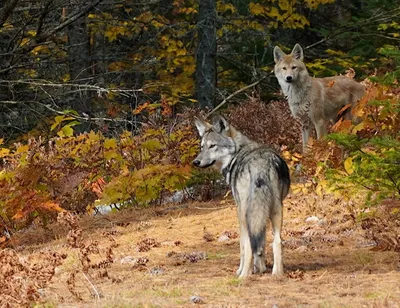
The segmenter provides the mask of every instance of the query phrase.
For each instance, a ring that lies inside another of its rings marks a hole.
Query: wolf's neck
[[[312,87],[312,77],[308,76],[307,77],[294,83],[290,83],[284,82],[281,85],[282,90],[290,105],[300,105],[306,100],[310,92],[310,88]]]
[[[307,76],[303,80],[299,80],[294,83],[290,83],[284,82],[280,84],[283,92],[288,101],[291,112],[294,117],[297,117],[301,115],[310,103],[311,99],[310,95],[312,86],[312,77]]]
[[[221,171],[222,174],[225,178],[227,184],[230,185],[230,176],[231,172],[235,165],[238,156],[243,149],[257,145],[257,143],[256,143],[244,135],[239,132],[235,130],[234,131],[235,136],[233,138],[235,142],[235,144],[233,152],[229,155],[229,159],[226,160],[222,162]]]

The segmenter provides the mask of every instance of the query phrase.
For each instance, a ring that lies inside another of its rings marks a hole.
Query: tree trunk
[[[216,19],[217,15],[216,10],[216,0],[199,0],[199,4],[198,21],[197,25],[198,29],[198,45],[196,53],[196,98],[201,109],[212,109],[214,105],[214,100],[216,84],[216,54],[217,50],[216,39]]]
[[[89,79],[91,75],[90,64],[90,49],[89,34],[86,22],[86,14],[72,23],[68,27],[68,46],[69,68],[71,82],[79,84],[84,84],[91,83]],[[70,97],[69,105],[76,111],[80,113],[83,112],[90,114],[91,109],[90,106],[90,96],[88,91],[82,90],[82,91],[73,93]],[[72,1],[76,4],[75,7],[79,7],[79,2]],[[75,8],[73,7],[71,11]]]

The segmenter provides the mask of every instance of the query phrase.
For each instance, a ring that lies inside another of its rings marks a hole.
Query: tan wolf
[[[242,134],[229,124],[227,120],[220,116],[216,115],[211,123],[196,119],[195,123],[201,137],[201,151],[192,164],[203,169],[214,165],[221,171],[230,187],[237,206],[240,229],[240,264],[237,274],[240,278],[245,278],[253,272],[258,273],[266,272],[265,252],[267,221],[271,219],[273,234],[273,257],[274,261],[272,275],[283,275],[283,270],[281,241],[282,215],[282,202],[288,193],[290,185],[290,176],[288,167],[284,160],[270,147],[254,142]]]
[[[318,139],[327,134],[327,125],[329,121],[336,122],[339,111],[348,104],[352,107],[364,94],[365,90],[364,86],[353,80],[344,76],[340,76],[321,78],[314,78],[310,76],[303,61],[304,56],[302,47],[297,43],[289,55],[285,54],[277,45],[274,49],[274,54],[275,66],[274,71],[282,90],[288,101],[292,115],[299,120],[302,126],[302,131],[303,153],[306,149],[312,127],[311,122],[315,127]],[[345,117],[348,117],[352,113],[348,107]]]

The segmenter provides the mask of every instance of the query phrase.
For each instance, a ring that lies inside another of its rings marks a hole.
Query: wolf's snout
[[[285,78],[287,82],[291,82],[293,79],[293,77],[289,75],[290,76],[286,76]]]
[[[199,167],[201,163],[201,161],[197,159],[193,161],[193,165],[197,167]]]

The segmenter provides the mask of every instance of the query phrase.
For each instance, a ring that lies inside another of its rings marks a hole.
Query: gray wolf
[[[303,153],[306,149],[312,127],[311,124],[315,127],[318,139],[327,134],[327,125],[329,121],[337,121],[338,112],[345,106],[349,104],[350,108],[346,110],[346,117],[349,118],[350,110],[355,104],[364,94],[365,90],[364,86],[349,78],[344,76],[340,76],[321,78],[314,78],[310,76],[303,61],[304,57],[302,47],[297,43],[289,55],[285,54],[277,45],[274,49],[274,59],[275,63],[274,72],[276,76],[284,94],[287,98],[292,115],[299,120],[302,126],[302,131]]]
[[[262,273],[266,271],[265,256],[266,232],[268,219],[272,221],[273,241],[273,256],[274,260],[272,274],[277,275],[283,275],[281,235],[282,219],[282,202],[288,193],[290,185],[290,179],[288,167],[284,160],[271,148],[253,141],[242,134],[229,124],[226,119],[218,115],[213,118],[212,124],[196,119],[195,123],[201,138],[201,151],[192,163],[196,166],[203,168],[213,166],[217,167],[224,176],[227,183],[230,187],[237,206],[237,211],[240,228],[240,264],[237,274],[241,279],[250,276],[254,267],[254,273]]]

